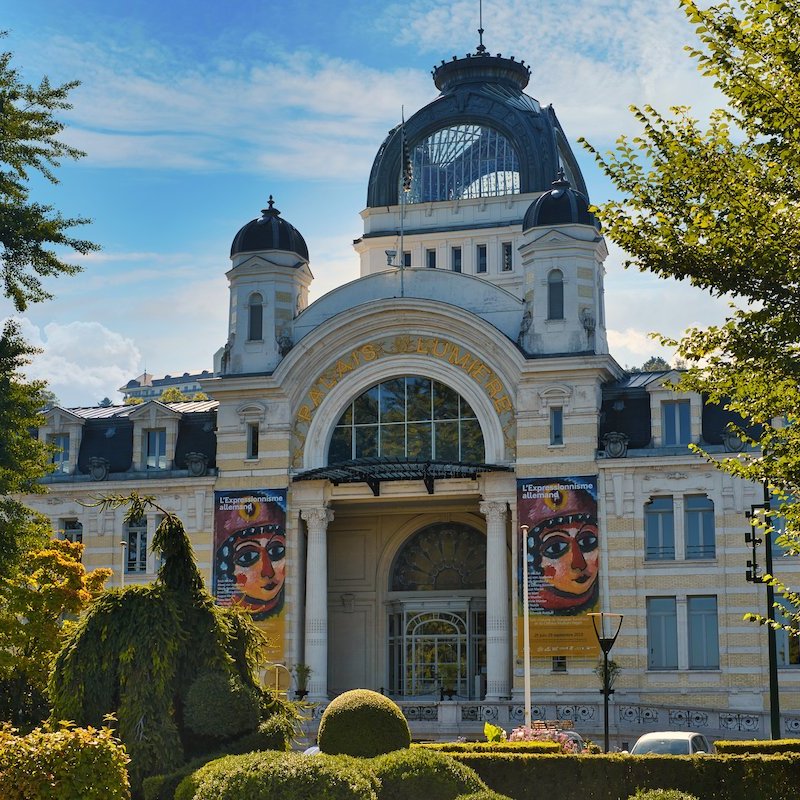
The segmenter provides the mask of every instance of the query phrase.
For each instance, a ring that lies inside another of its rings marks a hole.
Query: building
[[[169,388],[174,388],[191,398],[194,394],[202,392],[200,381],[207,378],[212,377],[212,373],[206,370],[199,373],[191,373],[185,372],[179,376],[166,375],[162,378],[154,378],[152,374],[145,372],[136,378],[129,381],[117,390],[123,394],[124,401],[134,398],[142,401],[159,399],[165,390]]]
[[[531,72],[522,60],[490,55],[481,44],[474,53],[442,63],[432,71],[439,97],[392,131],[378,149],[367,189],[363,236],[355,242],[362,276],[308,305],[311,263],[306,241],[271,201],[234,236],[230,256],[230,326],[217,373],[198,382],[215,401],[96,409],[50,409],[40,434],[62,446],[48,496],[29,499],[67,536],[84,538],[87,566],[111,566],[117,583],[152,580],[158,559],[148,548],[158,517],[126,531],[121,511],[101,513],[80,504],[86,497],[143,487],[185,520],[201,567],[220,603],[238,602],[249,609],[275,642],[274,662],[310,666],[309,699],[319,704],[349,687],[373,687],[400,701],[417,736],[479,735],[486,720],[511,728],[523,720],[523,568],[528,561],[533,717],[569,721],[590,737],[602,730],[597,645],[587,613],[602,610],[625,614],[613,657],[621,667],[613,703],[612,738],[623,747],[646,729],[691,726],[715,737],[768,736],[767,638],[763,628],[741,621],[744,612],[765,608],[764,589],[745,580],[749,508],[762,502],[762,490],[716,470],[686,447],[699,442],[714,456],[741,450],[725,410],[669,388],[672,372],[626,374],[609,354],[604,313],[604,239],[590,208],[581,172],[553,110],[525,93]],[[800,732],[800,654],[794,640],[778,637],[783,732]],[[797,560],[786,558],[775,570],[790,584],[800,576]]]

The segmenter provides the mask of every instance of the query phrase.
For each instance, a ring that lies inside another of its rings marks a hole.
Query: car
[[[708,740],[705,736],[699,733],[688,731],[664,731],[644,734],[637,740],[630,752],[633,755],[653,754],[684,755],[713,752]]]

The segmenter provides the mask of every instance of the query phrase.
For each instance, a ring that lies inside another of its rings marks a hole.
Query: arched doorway
[[[486,539],[482,533],[463,523],[447,522],[429,525],[411,536],[395,556],[389,579],[389,692],[396,696],[440,699],[444,694],[464,699],[478,699],[484,692],[486,661],[485,567],[486,563]]]

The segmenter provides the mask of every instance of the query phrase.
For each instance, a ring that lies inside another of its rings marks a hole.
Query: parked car
[[[706,737],[699,733],[686,731],[650,732],[641,736],[630,751],[631,755],[656,754],[687,755],[701,753],[712,753],[713,749]]]

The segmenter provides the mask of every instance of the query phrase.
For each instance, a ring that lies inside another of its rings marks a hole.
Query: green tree
[[[41,722],[50,714],[45,697],[52,659],[63,644],[63,635],[71,629],[72,621],[101,590],[111,573],[110,569],[98,569],[88,574],[81,561],[83,545],[64,540],[53,540],[43,549],[30,553],[17,576],[0,582],[0,716],[16,726],[28,729]]]
[[[651,356],[639,369],[638,371],[647,372],[667,371],[672,369],[669,363],[663,358],[659,356]]]
[[[164,390],[158,399],[164,403],[187,402],[190,398],[181,391],[178,387],[172,386]]]
[[[675,347],[691,368],[681,381],[682,388],[699,391],[741,415],[748,425],[761,426],[757,441],[738,433],[759,448],[754,454],[710,460],[733,475],[767,484],[782,500],[779,512],[787,518],[786,535],[781,541],[798,552],[800,542],[800,464],[800,274],[800,70],[800,3],[796,0],[744,0],[720,2],[703,10],[692,0],[681,0],[681,7],[696,31],[697,47],[687,48],[702,74],[710,78],[726,97],[729,107],[714,112],[704,127],[682,106],[665,115],[648,106],[631,109],[643,128],[638,137],[618,139],[615,152],[602,154],[587,145],[623,197],[605,204],[598,211],[608,236],[630,254],[626,264],[665,277],[683,279],[714,294],[736,298],[725,324],[687,331],[680,341],[661,340]]]

